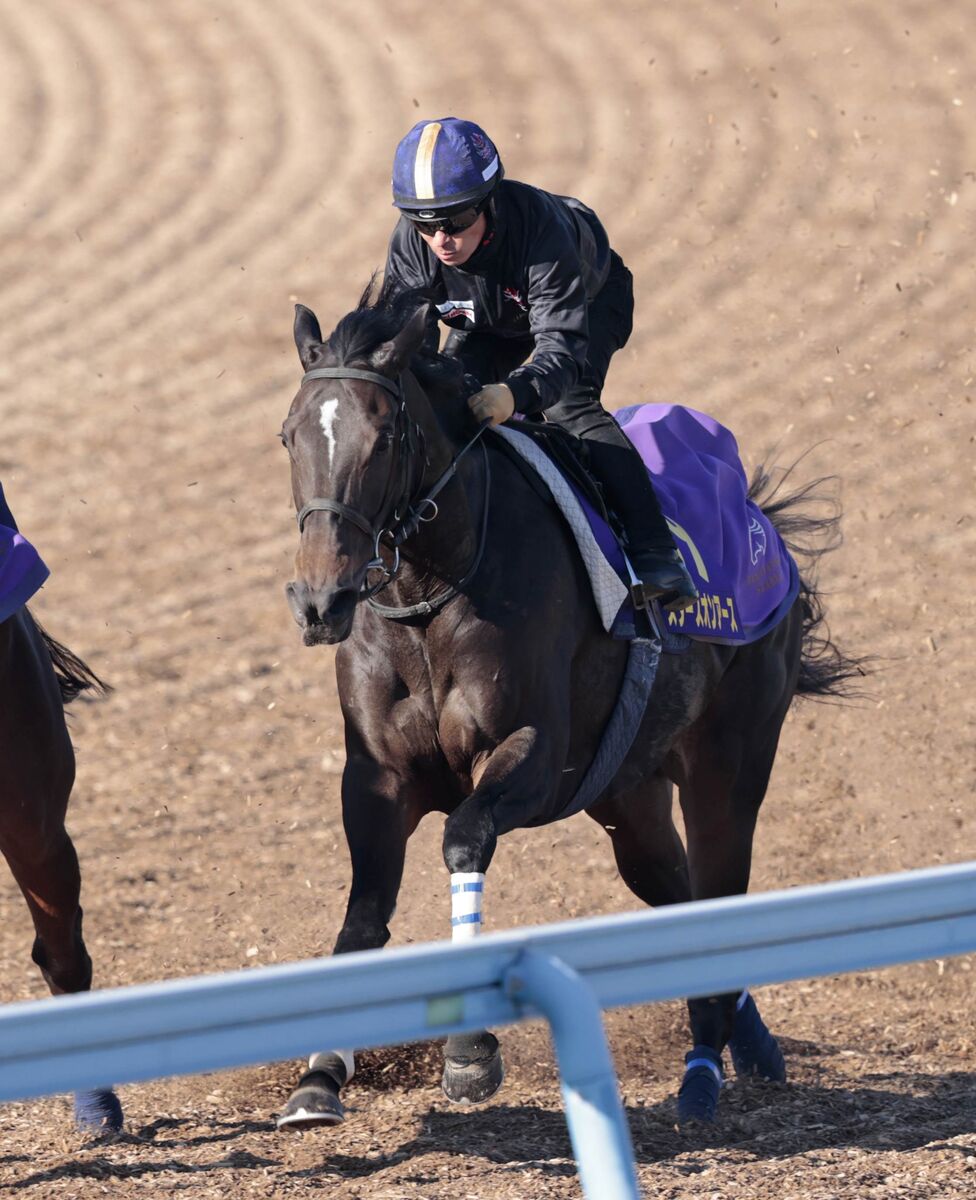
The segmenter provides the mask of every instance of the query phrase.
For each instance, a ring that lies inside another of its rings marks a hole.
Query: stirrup
[[[652,600],[656,597],[648,593],[643,582],[638,580],[631,583],[629,591],[631,600],[635,608],[649,612]]]
[[[651,602],[655,601],[667,612],[680,613],[692,607],[698,599],[698,591],[680,555],[675,549],[666,554],[652,555],[646,552],[635,556],[636,560],[631,562],[631,598],[636,607],[649,611]]]
[[[635,607],[644,611],[650,612],[652,603],[657,601],[666,612],[680,613],[689,610],[694,606],[697,600],[697,591],[695,596],[682,594],[676,591],[648,590],[647,586],[640,580],[630,585],[630,594],[631,600]]]

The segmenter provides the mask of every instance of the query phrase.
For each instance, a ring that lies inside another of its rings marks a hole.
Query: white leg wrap
[[[456,872],[451,874],[451,913],[452,941],[464,941],[476,937],[482,930],[482,910],[485,874],[476,872]]]
[[[346,1069],[346,1084],[351,1080],[355,1072],[355,1063],[353,1050],[337,1050],[332,1052],[317,1052],[310,1055],[308,1062],[309,1070],[315,1070],[322,1066],[326,1066],[327,1062],[321,1061],[333,1057],[340,1057]]]

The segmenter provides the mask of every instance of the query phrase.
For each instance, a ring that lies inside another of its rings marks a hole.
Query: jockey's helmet
[[[393,202],[407,217],[421,222],[474,206],[482,207],[505,172],[494,144],[481,128],[473,122],[451,117],[418,122],[400,142],[395,153],[392,178]]]

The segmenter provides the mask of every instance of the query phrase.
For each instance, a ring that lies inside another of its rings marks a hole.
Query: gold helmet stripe
[[[434,199],[435,195],[433,180],[433,159],[435,146],[442,127],[441,122],[430,122],[423,129],[418,146],[415,163],[415,194],[418,199]]]

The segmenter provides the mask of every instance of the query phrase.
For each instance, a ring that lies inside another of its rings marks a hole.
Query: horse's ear
[[[371,356],[371,364],[380,370],[395,375],[404,369],[412,356],[420,347],[426,337],[430,304],[424,303],[414,311],[403,327],[393,339],[380,345]]]
[[[313,311],[301,304],[296,304],[295,309],[294,337],[299,356],[304,369],[308,370],[313,357],[313,350],[321,345],[322,339],[320,325]]]

